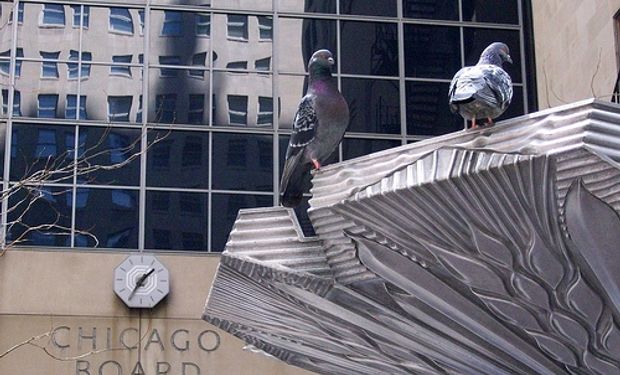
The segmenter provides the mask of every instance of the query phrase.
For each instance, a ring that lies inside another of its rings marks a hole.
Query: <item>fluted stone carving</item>
[[[310,216],[319,237],[303,238],[291,211],[280,207],[242,211],[232,231],[205,309],[204,319],[238,336],[257,349],[292,364],[323,374],[620,374],[620,164],[620,107],[590,100],[520,118],[487,129],[451,134],[327,167],[314,177]]]

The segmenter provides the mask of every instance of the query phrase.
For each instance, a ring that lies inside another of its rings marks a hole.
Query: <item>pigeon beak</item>
[[[505,57],[506,61],[510,63],[511,64],[513,64],[513,62],[510,55],[506,54]]]
[[[333,57],[329,57],[327,60],[330,65],[334,65],[335,63],[335,59],[334,61]]]

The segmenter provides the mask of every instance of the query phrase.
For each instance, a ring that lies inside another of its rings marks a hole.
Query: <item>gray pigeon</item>
[[[330,51],[324,49],[314,52],[308,64],[309,77],[307,93],[301,100],[293,124],[293,129],[286,153],[286,159],[281,180],[280,189],[282,196],[282,205],[289,207],[296,207],[302,201],[304,177],[310,172],[311,168],[320,169],[321,165],[337,147],[341,141],[349,122],[349,109],[347,103],[337,88],[337,83],[332,74],[334,59]]]
[[[493,119],[501,115],[511,102],[513,91],[511,77],[501,68],[504,62],[512,63],[508,46],[500,42],[494,42],[483,51],[479,60],[475,66],[464,67],[455,74],[450,85],[449,94],[449,102],[450,108],[453,113],[457,112],[464,118],[472,121],[472,128],[477,128],[476,119],[487,119],[489,124],[493,124]]]

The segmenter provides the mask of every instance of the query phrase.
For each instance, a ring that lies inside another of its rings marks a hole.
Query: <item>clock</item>
[[[123,301],[128,307],[135,308],[152,308],[169,294],[169,273],[167,269],[155,256],[147,254],[129,255],[121,264],[114,269],[114,291]]]

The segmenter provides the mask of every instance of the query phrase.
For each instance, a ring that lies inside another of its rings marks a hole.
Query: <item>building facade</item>
[[[199,320],[218,257],[240,208],[277,205],[280,173],[296,107],[306,87],[306,62],[315,49],[329,48],[337,60],[335,75],[352,112],[350,127],[332,162],[340,161],[462,129],[464,121],[449,112],[446,95],[451,77],[463,66],[474,64],[487,44],[500,39],[508,44],[515,64],[506,67],[515,84],[515,97],[503,119],[534,111],[538,106],[532,35],[532,6],[528,0],[178,0],[28,1],[0,1],[0,82],[2,93],[0,174],[4,189],[19,186],[25,177],[51,166],[60,168],[77,160],[115,168],[71,169],[33,190],[19,190],[2,205],[2,233],[7,242],[23,240],[0,258],[0,332],[12,332],[0,338],[0,352],[30,337],[52,331],[41,343],[53,356],[29,344],[0,359],[0,373],[43,373],[41,368],[53,363],[53,373],[97,374],[138,373],[135,365],[144,363],[144,373],[180,373],[299,374],[303,372],[240,350],[241,343]],[[112,271],[129,252],[155,252],[171,270],[171,294],[152,311],[129,310],[112,292]],[[306,200],[297,213],[306,233],[311,234]],[[141,340],[133,350],[132,339]]]

